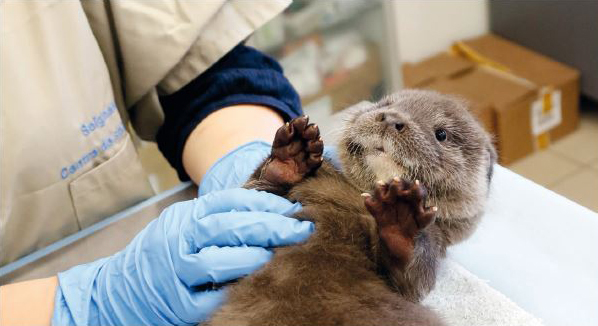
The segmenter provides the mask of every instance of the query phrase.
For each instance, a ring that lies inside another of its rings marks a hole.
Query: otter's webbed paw
[[[395,178],[387,183],[380,181],[376,184],[373,195],[363,194],[365,198],[365,206],[375,219],[377,223],[379,235],[389,252],[393,261],[403,268],[411,261],[413,255],[415,236],[422,230],[434,221],[437,207],[424,207],[427,194],[425,189],[419,181],[413,183]]]
[[[317,125],[308,123],[308,116],[303,116],[294,119],[279,128],[275,136],[270,157],[263,167],[261,172],[260,179],[264,179],[273,184],[293,184],[299,182],[307,175],[312,173],[321,166],[322,162],[323,144]]]

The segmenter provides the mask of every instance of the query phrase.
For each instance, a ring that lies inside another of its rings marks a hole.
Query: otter
[[[276,132],[271,154],[245,184],[246,188],[268,191],[302,203],[302,209],[294,217],[315,222],[315,232],[305,243],[277,249],[273,259],[260,270],[230,286],[227,301],[205,325],[443,325],[442,320],[432,311],[418,303],[434,286],[438,261],[444,257],[447,247],[465,239],[473,232],[483,212],[496,155],[491,138],[469,112],[465,101],[431,91],[405,90],[386,97],[375,103],[366,103],[347,109],[347,116],[337,147],[340,169],[323,157],[323,144],[317,125],[309,123],[308,117],[299,117],[284,125]]]

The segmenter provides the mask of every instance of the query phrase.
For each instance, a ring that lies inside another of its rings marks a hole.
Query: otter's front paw
[[[313,124],[308,124],[308,116],[304,116],[294,119],[278,129],[272,147],[272,151],[270,157],[262,169],[260,178],[275,184],[293,184],[299,182],[307,175],[314,172],[322,163],[323,143],[317,125]]]
[[[395,178],[387,183],[380,181],[376,184],[373,195],[363,194],[365,198],[365,206],[375,219],[377,223],[379,235],[392,257],[393,261],[403,268],[411,261],[414,248],[414,239],[418,232],[434,221],[437,207],[425,207],[426,190],[419,181],[413,183]]]

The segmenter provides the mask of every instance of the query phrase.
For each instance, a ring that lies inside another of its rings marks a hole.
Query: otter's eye
[[[438,141],[445,141],[447,137],[446,131],[443,129],[437,129],[435,132],[435,136]]]

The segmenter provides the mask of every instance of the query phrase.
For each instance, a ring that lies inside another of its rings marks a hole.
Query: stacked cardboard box
[[[509,164],[536,150],[547,147],[551,142],[557,140],[574,130],[578,123],[579,74],[576,70],[494,35],[486,35],[478,38],[456,43],[453,47],[451,53],[442,53],[416,64],[405,64],[403,68],[405,86],[412,88],[424,88],[436,90],[443,93],[458,95],[470,101],[472,112],[495,137],[501,164]]]

